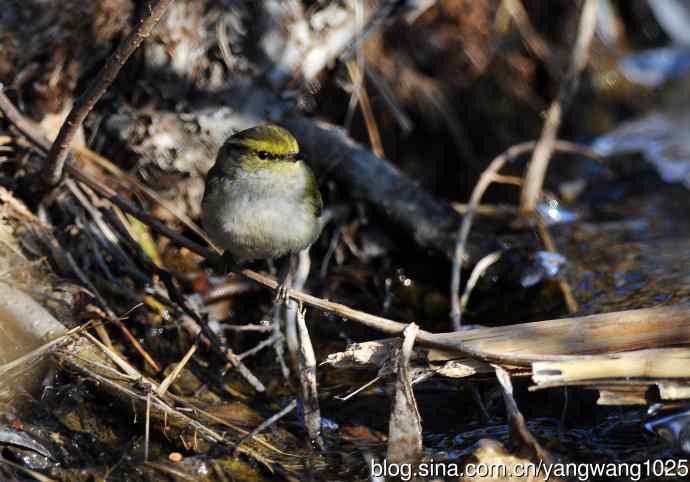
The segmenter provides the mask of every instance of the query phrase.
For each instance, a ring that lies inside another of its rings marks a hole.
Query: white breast
[[[296,175],[278,177],[273,173],[262,172],[245,175],[234,180],[218,183],[213,187],[207,186],[208,191],[205,195],[202,221],[207,232],[215,242],[228,251],[238,262],[254,259],[274,258],[306,248],[315,240],[319,232],[319,222],[313,213],[313,208],[304,200],[305,176],[303,171],[306,167],[296,165]],[[209,206],[222,206],[222,209],[209,209]]]

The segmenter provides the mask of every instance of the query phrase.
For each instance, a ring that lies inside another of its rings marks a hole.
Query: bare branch
[[[46,163],[46,181],[49,186],[57,184],[61,178],[71,143],[76,133],[86,117],[117,76],[119,72],[127,60],[158,23],[173,0],[158,0],[154,6],[148,5],[149,14],[140,21],[138,26],[124,39],[110,57],[95,79],[91,83],[84,94],[79,97],[62,126],[47,156]]]
[[[533,212],[540,197],[545,176],[549,161],[554,150],[556,138],[561,122],[563,112],[567,107],[579,84],[579,76],[586,66],[589,53],[589,48],[594,34],[596,23],[596,15],[598,0],[586,0],[580,19],[577,38],[574,48],[570,66],[561,84],[557,98],[553,101],[548,110],[540,138],[530,161],[521,195],[521,211],[528,213]]]
[[[456,244],[452,267],[450,292],[451,300],[451,316],[455,331],[459,330],[461,326],[461,306],[459,296],[461,281],[461,269],[467,255],[466,250],[467,242],[474,216],[484,194],[490,185],[495,182],[499,172],[506,163],[535,149],[539,144],[533,140],[512,146],[493,160],[482,174],[474,188],[459,230],[456,240]],[[592,155],[590,150],[565,141],[554,141],[553,148],[563,152],[578,154],[599,158],[596,154]]]

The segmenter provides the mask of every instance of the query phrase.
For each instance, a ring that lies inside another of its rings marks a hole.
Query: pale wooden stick
[[[588,357],[584,359],[546,362],[534,362],[533,367],[533,381],[539,385],[557,386],[574,382],[591,381],[606,379],[666,379],[675,378],[690,379],[690,348],[662,348]]]
[[[170,386],[178,376],[181,371],[186,365],[197,350],[199,344],[194,343],[182,359],[175,367],[167,377],[161,382],[156,391],[157,396],[162,397],[164,396]]]
[[[325,445],[321,432],[321,417],[318,396],[318,392],[316,374],[316,361],[314,351],[306,324],[304,309],[298,309],[296,315],[296,320],[299,343],[299,377],[300,381],[304,423],[309,437],[309,440],[323,450],[325,449]]]

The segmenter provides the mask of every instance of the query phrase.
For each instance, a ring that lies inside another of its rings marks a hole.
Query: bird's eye
[[[268,152],[264,151],[259,151],[258,153],[258,157],[263,160],[269,159],[270,155]]]

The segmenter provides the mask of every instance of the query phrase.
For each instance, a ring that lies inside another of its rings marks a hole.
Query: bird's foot
[[[276,289],[275,300],[274,298],[275,303],[280,304],[287,304],[289,297],[289,291],[290,287],[288,282],[283,282],[278,285]]]
[[[282,276],[278,277],[279,284],[276,288],[275,303],[282,305],[287,305],[289,300],[289,291],[292,287],[292,283],[294,267],[294,260],[292,255],[282,264]]]

